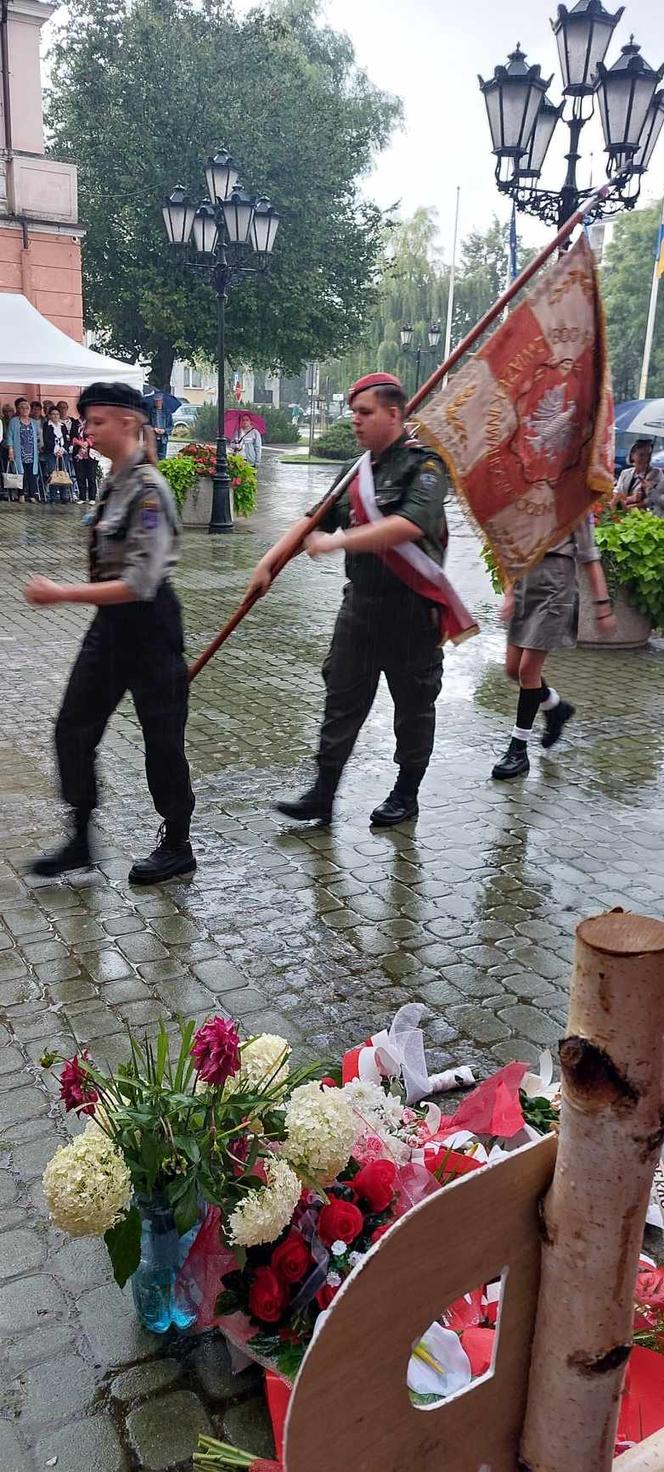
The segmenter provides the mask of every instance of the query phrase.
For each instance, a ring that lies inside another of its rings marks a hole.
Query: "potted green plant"
[[[216,459],[215,445],[191,442],[185,445],[177,455],[160,462],[159,468],[173,492],[185,528],[208,527],[212,502],[212,481]],[[257,501],[257,472],[241,455],[228,454],[228,468],[231,481],[233,512],[236,517],[249,517],[255,509]]]
[[[598,638],[591,595],[583,573],[579,579],[579,644],[600,647],[637,648],[645,645],[653,629],[664,629],[664,520],[638,509],[625,513],[612,508],[597,511],[595,533],[615,611],[617,630],[612,636]],[[482,556],[495,593],[503,592],[502,576],[491,549],[485,545]]]
[[[610,642],[624,648],[644,646],[652,630],[664,631],[664,520],[647,511],[635,508],[626,512],[608,507],[599,516],[595,532],[616,614],[619,629]],[[580,643],[597,643],[592,620],[592,610],[582,604],[580,622]]]

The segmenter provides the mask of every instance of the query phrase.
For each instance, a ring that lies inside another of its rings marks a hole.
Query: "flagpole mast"
[[[456,206],[453,239],[453,245],[447,308],[447,316],[444,349],[444,361],[448,358],[450,352],[453,318],[458,230],[460,203],[460,186],[457,186],[456,195]],[[443,387],[447,380],[447,374],[443,379]]]
[[[609,193],[609,186],[605,185],[570,216],[549,244],[537,254],[462,340],[430,376],[406,406],[406,415],[410,417],[441,383],[456,364],[502,313],[504,309],[569,237],[591,209]],[[357,472],[360,462],[359,458],[338,484],[333,487],[306,522],[306,530],[302,530],[301,520],[293,527],[290,541],[284,548],[272,568],[272,582],[289,562],[301,551],[306,537],[317,527],[351,482]],[[211,643],[198,657],[189,668],[189,681],[193,680],[228,638],[261,596],[257,592],[246,595],[237,609]]]
[[[644,349],[639,391],[639,399],[644,400],[647,394],[647,384],[649,373],[657,308],[660,273],[660,265],[662,246],[662,237],[664,229],[664,203],[663,203],[658,232],[657,252],[654,266]]]

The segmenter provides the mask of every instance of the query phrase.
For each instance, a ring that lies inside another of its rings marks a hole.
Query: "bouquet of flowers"
[[[142,1216],[154,1205],[170,1214],[175,1235],[183,1240],[200,1226],[206,1205],[218,1209],[234,1240],[243,1220],[264,1216],[271,1233],[277,1236],[290,1220],[301,1196],[302,1182],[281,1148],[286,1132],[284,1105],[290,1094],[309,1079],[313,1069],[290,1070],[288,1042],[268,1034],[242,1041],[235,1023],[217,1015],[195,1030],[194,1023],[180,1024],[178,1052],[172,1057],[172,1040],[162,1022],[154,1040],[129,1037],[129,1060],[113,1073],[104,1073],[85,1051],[67,1061],[46,1053],[41,1063],[48,1068],[61,1061],[60,1095],[66,1109],[87,1117],[83,1133],[58,1150],[44,1171],[44,1190],[52,1221],[72,1236],[99,1235],[105,1238],[117,1282],[122,1286],[138,1267],[141,1255]]]

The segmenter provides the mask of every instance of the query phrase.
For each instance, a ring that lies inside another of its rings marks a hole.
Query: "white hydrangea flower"
[[[88,1236],[101,1236],[125,1214],[130,1204],[132,1193],[131,1173],[122,1155],[99,1129],[86,1127],[84,1133],[56,1152],[44,1171],[43,1188],[51,1219],[59,1227],[73,1237]]]
[[[331,1270],[327,1275],[326,1281],[329,1286],[333,1288],[337,1288],[341,1285],[342,1279],[341,1275],[337,1272]]]
[[[268,1033],[264,1033],[248,1041],[241,1049],[241,1062],[240,1073],[237,1077],[237,1085],[241,1088],[258,1088],[269,1081],[271,1087],[276,1084],[284,1084],[289,1074],[288,1057],[291,1051],[290,1045],[284,1038]]]
[[[378,1083],[357,1078],[345,1085],[342,1092],[348,1099],[356,1116],[356,1146],[371,1136],[375,1136],[385,1144],[391,1158],[397,1163],[403,1163],[409,1158],[410,1148],[400,1136],[403,1126],[404,1104],[397,1095],[387,1094]]]
[[[275,1156],[266,1161],[266,1183],[251,1191],[234,1209],[229,1220],[229,1239],[234,1245],[248,1247],[275,1241],[290,1221],[298,1204],[302,1190],[301,1182],[285,1158]]]
[[[347,1244],[342,1240],[336,1240],[331,1247],[331,1254],[335,1257],[340,1257],[344,1256],[347,1250]]]
[[[358,1131],[357,1121],[349,1100],[342,1089],[323,1087],[315,1081],[300,1086],[294,1090],[286,1106],[286,1119],[287,1137],[283,1148],[290,1159],[305,1172],[319,1177],[323,1184],[331,1182],[348,1163]]]

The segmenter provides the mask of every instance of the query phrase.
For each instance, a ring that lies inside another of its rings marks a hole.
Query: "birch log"
[[[609,1472],[612,1464],[621,1389],[632,1338],[634,1289],[649,1193],[664,1134],[664,923],[619,911],[583,921],[577,930],[568,1030],[560,1048],[563,1085],[558,1154],[553,1182],[542,1209],[543,1262],[520,1465],[523,1472]]]
[[[619,1472],[664,1472],[664,1431],[660,1431],[636,1447],[620,1456],[615,1465]]]

